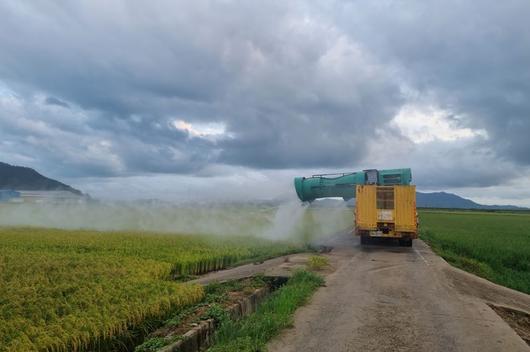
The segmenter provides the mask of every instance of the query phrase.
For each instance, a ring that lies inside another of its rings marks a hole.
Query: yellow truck
[[[410,168],[380,170],[370,169],[357,172],[338,174],[322,174],[309,177],[295,177],[294,182],[295,190],[301,202],[311,202],[316,199],[330,197],[342,197],[345,201],[356,197],[355,218],[355,233],[361,237],[361,244],[367,244],[371,238],[389,238],[398,239],[402,246],[411,246],[413,239],[417,238],[418,226],[418,219],[416,209],[416,191],[415,186],[411,185],[412,173]]]
[[[371,238],[391,238],[399,240],[400,245],[405,246],[412,246],[412,240],[417,238],[418,222],[416,207],[416,190],[414,185],[404,185],[382,186],[373,184],[369,185],[356,185],[356,192],[355,225],[355,232],[361,239],[361,244],[368,244]]]

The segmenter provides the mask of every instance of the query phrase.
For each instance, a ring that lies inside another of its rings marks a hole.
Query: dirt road
[[[334,249],[328,256],[336,270],[326,277],[326,286],[318,290],[309,304],[296,312],[294,326],[269,344],[268,348],[270,352],[380,351],[530,351],[530,347],[485,303],[488,301],[530,311],[530,296],[503,288],[450,267],[447,263],[437,256],[422,241],[416,241],[412,248],[374,246],[360,247],[358,239],[347,235],[335,238]]]
[[[289,277],[295,270],[305,268],[308,258],[315,253],[297,253],[299,254],[287,255],[278,257],[261,262],[242,265],[228,269],[212,272],[197,279],[188,281],[188,283],[196,283],[204,285],[214,282],[221,282],[227,280],[234,280],[256,275],[261,274],[269,276],[280,276]]]

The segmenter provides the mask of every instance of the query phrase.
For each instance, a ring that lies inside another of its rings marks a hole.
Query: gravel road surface
[[[485,303],[501,303],[530,312],[530,296],[495,285],[450,267],[445,261],[433,253],[426,244],[418,240],[412,248],[377,246],[360,247],[358,238],[345,234],[332,239],[334,250],[328,255],[335,271],[326,275],[326,287],[319,288],[308,305],[297,311],[293,328],[287,330],[269,344],[269,352],[378,351],[530,351],[529,346]]]

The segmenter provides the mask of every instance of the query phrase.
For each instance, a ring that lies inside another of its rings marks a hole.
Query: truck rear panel
[[[358,185],[356,191],[357,196],[356,201],[356,206],[355,210],[356,212],[356,222],[358,226],[364,229],[371,230],[377,230],[377,210],[375,205],[376,203],[376,187],[363,185]]]
[[[416,200],[416,191],[415,186],[394,186],[395,204],[395,231],[400,232],[417,232]]]
[[[357,194],[355,215],[356,233],[361,236],[378,237],[385,237],[403,239],[410,239],[417,238],[417,228],[416,195],[415,186],[398,185],[392,186],[364,185],[358,185],[356,189]]]

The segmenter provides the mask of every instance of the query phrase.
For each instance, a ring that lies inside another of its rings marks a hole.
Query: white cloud
[[[468,139],[476,137],[488,138],[487,132],[483,129],[473,129],[459,126],[459,118],[453,115],[448,111],[432,106],[420,106],[407,104],[402,107],[391,123],[394,127],[398,128],[401,133],[412,141],[417,144],[432,142],[437,140],[446,142],[450,142],[462,139]]]
[[[226,134],[226,124],[218,122],[202,123],[192,123],[181,119],[177,119],[173,121],[173,126],[177,129],[188,133],[190,137],[204,138],[213,140]]]

